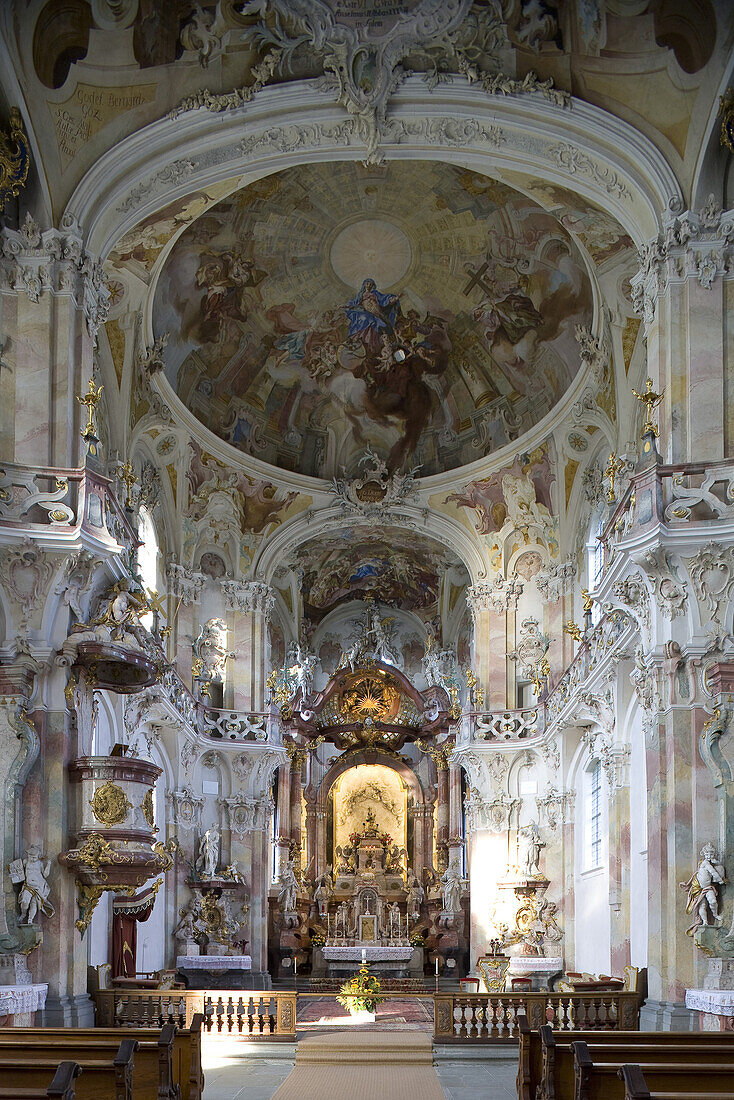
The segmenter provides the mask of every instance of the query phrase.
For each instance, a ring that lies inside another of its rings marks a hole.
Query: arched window
[[[138,536],[140,540],[137,555],[137,569],[146,590],[157,591],[158,587],[158,571],[159,545],[155,527],[152,517],[147,509],[143,505],[139,510]],[[141,620],[148,630],[152,627],[153,618],[152,613],[148,613]]]
[[[603,851],[604,829],[602,795],[602,773],[601,762],[597,759],[592,761],[585,775],[584,796],[584,870],[591,870],[602,866]]]

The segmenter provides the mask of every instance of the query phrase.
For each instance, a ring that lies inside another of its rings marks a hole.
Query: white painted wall
[[[631,747],[630,770],[630,899],[631,918],[630,937],[630,956],[632,966],[647,967],[648,931],[647,797],[646,759],[644,733],[638,720],[636,729],[632,730],[630,738]]]
[[[591,868],[587,856],[587,803],[590,790],[591,774],[588,764],[588,756],[584,751],[584,758],[579,760],[576,773],[576,840],[574,882],[575,958],[567,961],[567,969],[593,973],[610,973],[611,957],[611,933],[609,899],[608,842],[608,804],[609,794],[603,770],[601,795],[602,817],[602,841],[599,865]]]

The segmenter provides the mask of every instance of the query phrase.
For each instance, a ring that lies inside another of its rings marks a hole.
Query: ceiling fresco
[[[310,541],[299,550],[299,561],[304,571],[302,586],[305,611],[313,618],[320,619],[338,604],[354,599],[373,597],[381,603],[411,611],[426,612],[434,608],[438,599],[442,573],[448,568],[460,565],[457,557],[430,540],[392,527],[374,525],[367,528],[350,528]]]
[[[564,394],[581,365],[573,326],[592,323],[592,292],[580,251],[563,225],[536,202],[502,183],[441,162],[397,162],[373,168],[349,162],[301,166],[264,179],[215,204],[186,228],[168,256],[156,288],[153,317],[155,337],[169,331],[165,374],[186,404],[205,425],[239,449],[284,468],[320,477],[352,469],[369,444],[395,471],[420,466],[422,475],[457,468],[489,453],[537,423]]]

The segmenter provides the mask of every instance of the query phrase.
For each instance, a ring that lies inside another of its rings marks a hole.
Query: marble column
[[[448,773],[449,799],[449,833],[448,837],[449,855],[449,861],[457,858],[461,864],[464,845],[462,815],[462,770],[460,765],[452,762],[449,766]]]
[[[233,710],[260,712],[265,711],[266,681],[270,671],[270,650],[268,624],[274,601],[274,593],[268,584],[256,581],[225,580],[221,582],[228,611],[228,627],[230,631],[236,656],[232,669]]]
[[[291,788],[290,765],[286,760],[278,769],[277,808],[275,845],[276,855],[276,866],[275,870],[276,878],[280,875],[282,869],[289,858],[291,835]]]
[[[442,845],[447,845],[449,834],[449,773],[447,765],[440,760],[436,763],[437,777],[437,844]]]
[[[302,757],[296,752],[291,762],[290,791],[290,835],[300,852],[302,843],[302,798],[301,765]]]
[[[167,587],[167,622],[172,624],[172,633],[170,641],[171,651],[174,655],[176,670],[183,683],[190,687],[192,683],[192,669],[193,657],[192,642],[198,633],[198,604],[206,578],[204,574],[190,570],[170,559],[166,567]]]

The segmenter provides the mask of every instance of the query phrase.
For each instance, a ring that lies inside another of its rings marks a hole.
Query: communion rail
[[[434,998],[434,1041],[444,1043],[499,1042],[516,1042],[519,1034],[518,1016],[525,1015],[531,1028],[535,1029],[547,1022],[560,1031],[591,1030],[638,1030],[640,998],[636,992],[611,991],[601,992],[546,993],[542,992],[473,994],[436,994]]]
[[[255,991],[147,990],[123,991],[108,989],[93,993],[97,1009],[96,1025],[102,1027],[139,1028],[144,1027],[159,1028],[170,1021],[181,1027],[188,1027],[195,1012],[204,1015],[203,1032],[204,1036],[235,1036],[248,1039],[294,1040],[296,1033],[296,992]]]

